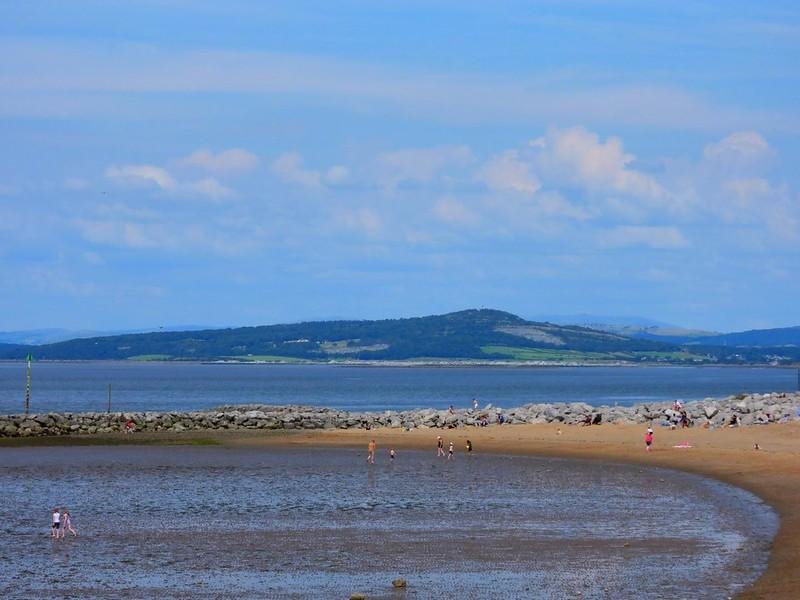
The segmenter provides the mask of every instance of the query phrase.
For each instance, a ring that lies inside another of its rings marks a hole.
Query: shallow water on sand
[[[657,469],[555,459],[457,454],[451,463],[427,453],[404,451],[390,464],[386,448],[379,449],[378,464],[366,465],[364,453],[350,450],[294,450],[167,447],[3,448],[0,454],[0,598],[104,598],[345,598],[357,590],[372,598],[488,598],[725,598],[756,578],[766,564],[768,545],[778,526],[775,514],[754,496],[742,490],[693,475]],[[80,537],[54,541],[49,538],[49,515],[54,506],[68,506]],[[399,576],[408,580],[407,592],[393,592],[390,582]]]

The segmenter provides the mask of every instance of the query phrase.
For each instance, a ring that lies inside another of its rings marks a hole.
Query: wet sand
[[[259,432],[214,432],[186,434],[144,434],[83,438],[64,438],[47,440],[43,443],[69,445],[106,443],[117,444],[212,443],[235,447],[331,447],[356,448],[365,452],[368,439],[375,439],[378,444],[378,461],[389,461],[384,452],[391,446],[401,449],[420,449],[434,453],[436,434],[442,434],[446,443],[452,440],[456,443],[456,460],[462,459],[466,439],[472,440],[476,453],[514,454],[586,459],[665,467],[706,475],[751,491],[775,508],[782,519],[774,541],[767,570],[751,587],[739,594],[739,598],[795,599],[800,597],[800,423],[710,431],[701,429],[671,431],[660,428],[656,430],[654,450],[649,454],[644,451],[642,426],[605,425],[594,427],[561,426],[562,435],[558,435],[556,425],[521,425],[451,430],[420,430],[409,432],[393,429],[365,431],[353,430],[329,430],[274,434]],[[1,445],[43,444],[35,439]],[[690,449],[677,449],[672,446],[689,441],[694,447]],[[753,450],[753,443],[758,443],[762,450]]]
[[[266,437],[230,439],[227,443],[247,445],[286,445],[364,447],[369,439],[376,439],[380,451],[390,447],[435,450],[435,435],[442,434],[446,443],[453,439],[460,454],[467,438],[473,442],[476,452],[500,453],[590,459],[666,467],[709,476],[751,491],[775,508],[781,519],[779,530],[774,539],[767,570],[752,586],[736,597],[742,599],[797,600],[800,596],[800,424],[794,423],[709,431],[699,428],[684,430],[656,429],[653,452],[645,453],[643,439],[644,427],[635,425],[604,425],[592,427],[561,426],[561,436],[556,425],[521,425],[449,430],[419,430],[408,432],[392,429],[366,431],[348,430],[302,432],[279,439]],[[695,447],[688,449],[672,448],[687,440]],[[760,444],[761,450],[753,450],[754,443]]]

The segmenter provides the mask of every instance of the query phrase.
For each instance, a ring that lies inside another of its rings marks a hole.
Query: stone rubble
[[[593,406],[580,402],[567,403],[540,403],[505,409],[488,404],[482,410],[462,409],[453,411],[431,409],[373,412],[354,412],[322,407],[249,405],[225,406],[208,411],[170,412],[56,413],[0,416],[0,437],[17,437],[121,433],[129,419],[137,431],[265,430],[375,428],[386,427],[398,429],[435,428],[454,428],[474,426],[482,421],[490,425],[498,424],[501,414],[506,424],[539,423],[580,424],[587,416],[602,415],[602,423],[649,423],[655,425],[677,424],[680,418],[672,402],[641,403],[633,406]],[[784,393],[743,394],[720,399],[711,398],[685,403],[683,407],[695,426],[707,424],[711,427],[727,426],[737,414],[740,426],[746,426],[800,420],[800,392]]]

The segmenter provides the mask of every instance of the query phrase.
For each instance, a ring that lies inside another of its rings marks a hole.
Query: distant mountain
[[[529,318],[534,321],[545,322],[562,325],[575,325],[593,328],[598,324],[608,327],[623,327],[627,326],[636,327],[674,327],[671,324],[645,317],[635,316],[618,316],[602,315],[583,313],[576,314],[543,314],[531,315]]]
[[[692,342],[697,338],[718,334],[714,332],[686,328],[645,317],[631,316],[607,316],[587,314],[576,314],[574,315],[538,315],[537,320],[564,325],[577,325],[597,330],[610,332],[637,339],[646,339],[673,344],[683,344]]]
[[[707,345],[737,347],[800,347],[800,326],[782,328],[755,330],[715,335],[696,340],[698,344]]]
[[[55,328],[12,331],[0,331],[0,344],[10,344],[33,345],[50,344],[75,339],[80,339],[136,333],[146,333],[158,331],[188,331],[208,329],[208,326],[188,325],[175,325],[162,327],[107,331],[83,330],[74,330]]]
[[[202,359],[235,358],[247,360],[280,358],[289,359],[324,360],[349,358],[383,360],[427,358],[549,360],[564,361],[597,360],[640,360],[677,352],[679,348],[647,340],[633,340],[616,334],[579,327],[527,321],[513,314],[495,310],[468,310],[442,315],[414,318],[371,321],[333,321],[210,330],[132,334],[79,339],[37,346],[31,349],[37,359]],[[29,348],[7,351],[0,356],[19,359]]]

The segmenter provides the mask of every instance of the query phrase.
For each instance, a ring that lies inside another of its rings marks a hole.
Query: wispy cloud
[[[609,247],[624,247],[637,246],[658,249],[673,249],[687,247],[690,243],[677,228],[660,226],[620,226],[609,230],[600,232],[599,239],[602,245]]]
[[[389,189],[394,188],[403,182],[424,183],[430,183],[439,175],[448,168],[460,168],[474,163],[476,159],[471,150],[465,146],[441,146],[426,148],[408,148],[380,153],[377,157],[375,163],[375,177],[379,184]]]
[[[349,177],[349,168],[339,165],[332,166],[325,172],[304,167],[303,157],[297,152],[289,152],[281,155],[274,160],[270,166],[271,172],[284,182],[311,189],[322,188],[327,185],[338,185],[347,181]]]
[[[164,168],[146,164],[144,165],[130,165],[112,166],[106,169],[105,176],[121,185],[138,187],[153,188],[167,193],[202,197],[214,200],[224,199],[233,196],[234,192],[215,179],[209,177],[191,181],[179,182]]]
[[[258,166],[259,160],[257,156],[241,148],[234,148],[218,152],[215,154],[207,149],[200,149],[177,161],[179,165],[191,167],[195,167],[216,173],[226,173],[252,170]]]
[[[701,130],[722,130],[757,126],[763,130],[799,131],[794,114],[721,105],[680,87],[641,83],[599,86],[572,81],[567,88],[537,73],[528,79],[492,77],[482,74],[412,70],[302,54],[285,54],[257,51],[203,50],[169,50],[153,46],[126,44],[99,45],[6,39],[0,42],[0,54],[15,57],[15,61],[0,73],[0,86],[6,91],[0,99],[0,113],[60,115],[126,109],[112,98],[114,94],[182,92],[187,93],[226,93],[308,95],[339,107],[359,111],[377,100],[393,110],[454,122],[514,122],[535,119],[539,122],[576,122]]]

